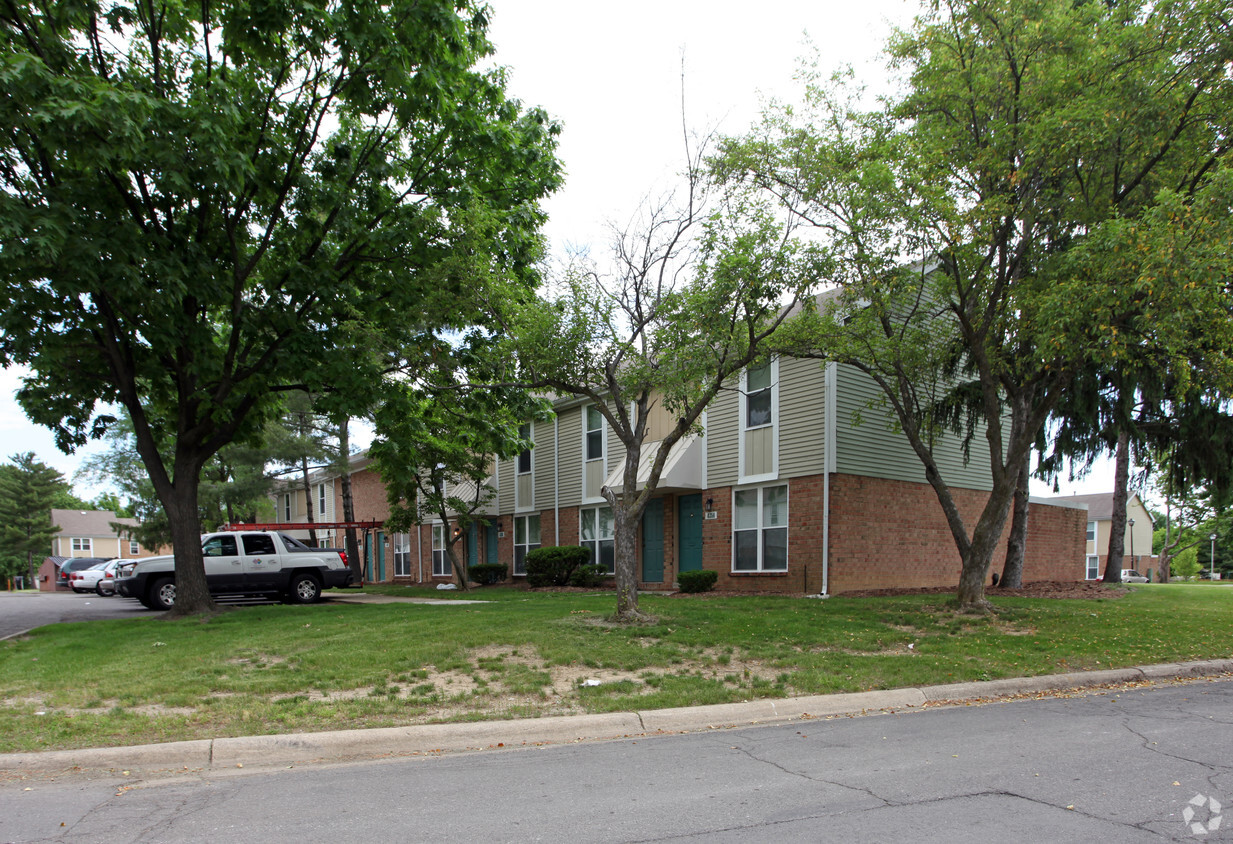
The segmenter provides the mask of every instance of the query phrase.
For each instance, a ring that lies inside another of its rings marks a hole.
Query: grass
[[[958,614],[938,595],[819,600],[789,597],[640,597],[642,609],[658,620],[628,629],[605,621],[615,602],[612,593],[535,593],[491,586],[465,595],[399,588],[365,590],[487,601],[462,607],[421,604],[266,606],[229,610],[205,620],[145,618],[52,625],[0,645],[0,752],[117,745],[225,736],[683,706],[783,696],[915,686],[1233,655],[1233,591],[1170,583],[1137,587],[1120,599],[1080,600],[992,598],[999,611],[990,617]]]

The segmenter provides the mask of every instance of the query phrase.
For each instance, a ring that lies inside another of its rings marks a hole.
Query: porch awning
[[[448,487],[447,494],[451,497],[457,497],[468,503],[475,501],[477,496],[477,488],[475,483],[468,481],[455,484],[451,483]],[[475,516],[499,516],[499,504],[495,493],[488,501],[475,512]],[[484,486],[490,491],[495,491],[495,478],[491,476],[485,482]]]
[[[671,449],[665,462],[657,488],[665,492],[681,490],[703,490],[703,449],[701,437],[694,435],[679,440]],[[637,489],[644,489],[652,467],[663,440],[645,444],[641,453],[637,476]],[[624,456],[605,480],[605,486],[618,493],[623,491],[623,479],[626,462]]]

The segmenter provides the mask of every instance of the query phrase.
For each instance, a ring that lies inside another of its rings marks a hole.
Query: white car
[[[1147,583],[1148,579],[1136,570],[1132,569],[1123,569],[1121,572],[1121,582],[1126,583]]]
[[[125,563],[130,563],[135,564],[135,561],[131,561],[126,559],[116,559],[108,562],[101,568],[102,574],[95,586],[96,593],[100,596],[111,596],[115,594],[115,582],[121,565]]]
[[[76,593],[81,593],[95,591],[96,585],[103,576],[103,570],[109,563],[105,561],[83,569],[71,571],[68,576],[68,586]]]

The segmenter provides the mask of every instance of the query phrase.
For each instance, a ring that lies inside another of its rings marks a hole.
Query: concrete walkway
[[[282,735],[223,738],[139,746],[0,755],[0,777],[39,775],[144,778],[209,774],[434,754],[643,737],[835,717],[915,711],[930,705],[948,705],[1078,689],[1233,674],[1233,659],[1216,660],[870,692],[759,700],[741,703],[633,712]]]

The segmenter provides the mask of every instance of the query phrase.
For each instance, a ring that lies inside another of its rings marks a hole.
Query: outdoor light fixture
[[[706,501],[706,511],[713,511],[714,507],[713,506],[713,498],[708,497]]]

